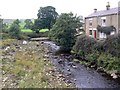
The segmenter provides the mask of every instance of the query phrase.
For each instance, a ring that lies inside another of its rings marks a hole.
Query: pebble
[[[44,44],[43,40],[42,42],[39,43]]]
[[[9,77],[5,77],[3,80],[4,83],[8,78]]]
[[[44,55],[45,58],[49,58],[49,55]]]
[[[9,46],[5,48],[5,51],[9,49],[10,47]]]
[[[73,80],[76,81],[76,79]]]
[[[71,72],[68,72],[67,76],[70,76],[71,74]]]
[[[23,44],[26,45],[27,43],[27,41],[23,41]]]
[[[115,79],[119,77],[114,73],[111,74],[111,76]]]
[[[67,69],[67,71],[70,71],[70,69]]]
[[[59,77],[65,77],[61,74],[59,74]]]
[[[75,65],[71,66],[75,69],[77,69],[77,66],[73,66]]]
[[[63,60],[61,59],[57,62],[60,64],[64,63],[63,62]]]
[[[69,80],[66,80],[67,83],[73,83]]]

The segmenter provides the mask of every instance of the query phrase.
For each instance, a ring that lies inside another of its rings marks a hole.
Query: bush
[[[74,46],[73,47],[73,51],[77,54],[78,54],[83,57],[85,57],[85,55],[89,55],[88,54],[96,52],[97,48],[98,48],[98,44],[96,40],[93,38],[87,37],[89,36],[82,35],[78,37],[76,42]]]
[[[20,32],[21,34],[20,29],[20,28],[18,24],[14,24],[14,23],[10,26],[9,33],[12,38],[13,38],[19,39],[20,37]]]
[[[76,42],[73,48],[73,52],[79,56],[81,58],[85,59],[86,62],[87,60],[88,65],[94,65],[98,67],[96,68],[100,68],[106,72],[110,74],[112,73],[110,72],[117,71],[117,73],[120,73],[120,34],[117,35],[110,36],[104,41],[97,41],[93,38],[87,37],[89,36],[82,35],[78,37]]]
[[[37,33],[33,32],[25,32],[22,34],[31,38],[33,38],[44,37],[48,37],[48,33],[50,32],[41,32]]]
[[[112,54],[113,56],[120,57],[120,32],[119,34],[110,36],[107,38],[103,44],[103,50],[104,52]]]
[[[106,53],[108,54],[105,53],[103,53],[100,55],[99,56],[97,60],[98,62],[98,66],[103,68],[103,70],[109,73],[115,70],[117,70],[118,73],[120,73],[120,58],[114,57],[110,54]]]

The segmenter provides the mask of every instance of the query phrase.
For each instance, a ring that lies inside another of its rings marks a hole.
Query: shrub
[[[74,46],[73,47],[73,51],[77,54],[84,56],[91,53],[96,51],[97,47],[97,41],[93,38],[87,37],[89,36],[82,35],[78,37],[76,42]]]
[[[20,28],[18,24],[12,24],[9,30],[9,33],[12,38],[14,38],[19,39],[20,35]]]
[[[112,54],[114,56],[120,57],[120,34],[116,34],[118,35],[113,35],[108,37],[103,44],[103,50],[104,52]]]
[[[32,38],[44,37],[48,37],[48,32],[41,32],[37,33],[33,32],[22,32],[23,35],[27,37]]]
[[[115,70],[118,70],[116,71],[120,73],[120,58],[114,57],[110,54],[106,53],[108,54],[104,53],[101,53],[103,54],[99,55],[99,58],[97,59],[98,63],[98,66],[103,68],[105,70],[103,71],[111,72]]]

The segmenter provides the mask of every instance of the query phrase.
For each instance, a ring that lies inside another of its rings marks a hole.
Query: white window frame
[[[101,17],[101,26],[106,26],[106,17]],[[105,20],[105,22],[102,21]]]

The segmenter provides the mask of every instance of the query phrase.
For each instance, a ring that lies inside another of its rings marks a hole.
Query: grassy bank
[[[9,40],[2,41],[5,43],[1,45],[5,48],[1,49],[2,53],[2,71],[3,73],[2,84],[4,88],[63,88],[72,87],[72,85],[65,82],[63,77],[61,77],[61,75],[57,70],[55,66],[50,62],[48,57],[47,52],[48,51],[46,46],[38,42],[33,41],[27,42],[28,43],[24,45],[22,41],[15,40],[14,43],[10,43],[14,41],[12,40],[9,39]],[[8,44],[5,44],[6,43]]]

